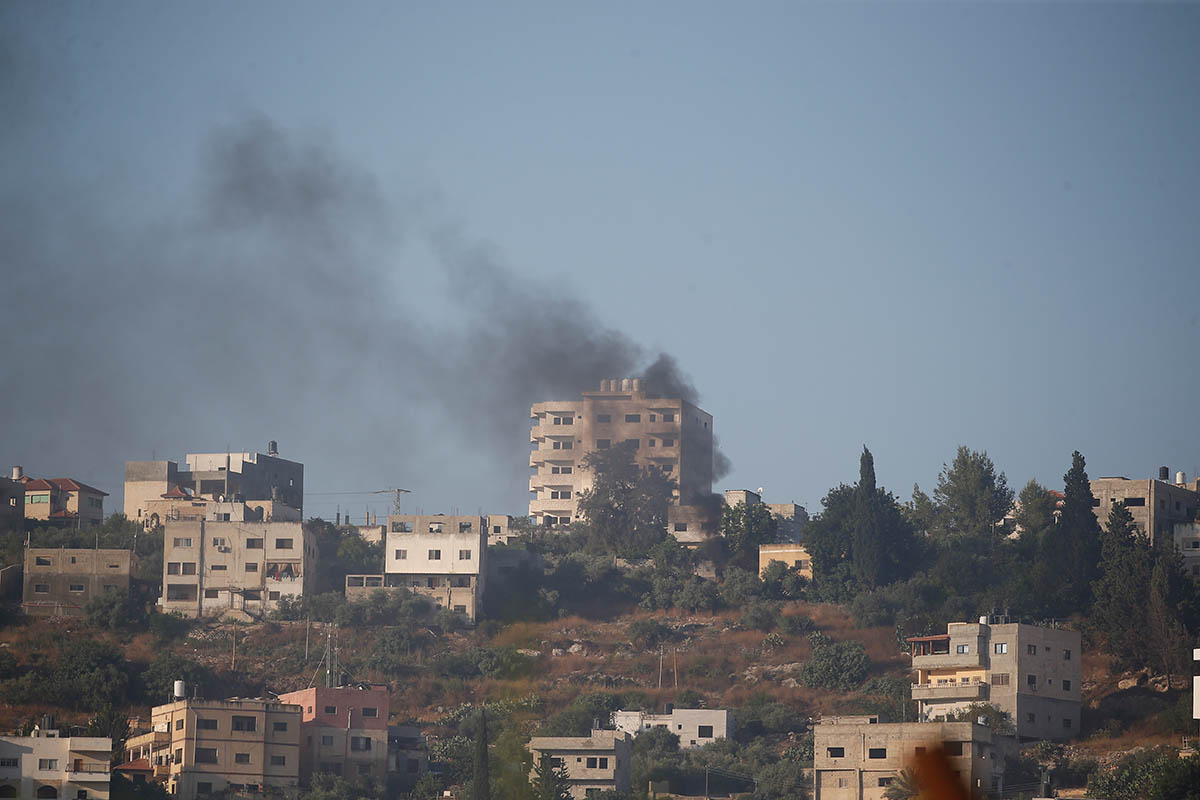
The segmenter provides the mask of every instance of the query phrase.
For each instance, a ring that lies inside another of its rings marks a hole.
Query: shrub
[[[801,670],[800,679],[805,685],[814,688],[848,691],[861,684],[868,672],[869,662],[861,643],[850,641],[836,643],[819,633],[814,633],[810,635],[814,653],[813,658]]]
[[[749,603],[738,622],[744,627],[766,631],[774,629],[780,622],[780,611],[777,604],[760,600]]]
[[[653,619],[638,619],[629,624],[628,633],[631,641],[640,647],[653,648],[663,642],[670,640],[672,636],[672,629]]]
[[[783,615],[780,620],[780,629],[785,633],[791,635],[799,635],[806,634],[815,630],[816,626],[815,621],[809,616],[802,614],[794,614],[792,615]]]
[[[107,630],[128,630],[140,628],[147,622],[144,606],[140,603],[133,600],[128,593],[115,590],[108,590],[88,600],[84,607],[84,615],[88,625]]]

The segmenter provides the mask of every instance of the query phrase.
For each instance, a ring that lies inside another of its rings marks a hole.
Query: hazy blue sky
[[[816,506],[829,486],[855,479],[860,446],[873,449],[880,482],[907,498],[915,480],[928,490],[959,443],[987,450],[1017,488],[1030,477],[1058,486],[1076,448],[1094,475],[1150,476],[1160,463],[1193,473],[1200,463],[1194,413],[1200,382],[1194,354],[1200,310],[1200,6],[1091,4],[311,3],[77,3],[7,3],[0,7],[0,326],[8,354],[0,371],[0,453],[37,475],[70,475],[110,491],[119,509],[123,461],[280,444],[282,455],[305,462],[309,492],[408,486],[410,508],[525,512],[527,480],[521,391],[526,337],[506,338],[523,314],[554,330],[573,318],[675,357],[694,382],[735,467],[716,489],[765,486],[768,499]],[[465,303],[461,300],[465,251],[502,277]],[[458,448],[483,435],[490,443],[466,458]],[[332,516],[313,496],[306,511]]]

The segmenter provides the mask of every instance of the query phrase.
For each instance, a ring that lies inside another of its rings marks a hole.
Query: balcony
[[[969,682],[917,684],[911,685],[912,700],[933,701],[987,701],[989,693],[989,684],[983,681],[975,680]]]
[[[962,654],[952,653],[934,653],[926,655],[913,655],[912,660],[912,669],[941,669],[979,667],[985,666],[983,657],[979,652]]]
[[[106,763],[95,763],[91,764],[68,764],[66,771],[68,775],[68,780],[75,781],[108,781],[110,774],[110,765]]]

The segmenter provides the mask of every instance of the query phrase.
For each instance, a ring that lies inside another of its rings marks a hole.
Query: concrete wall
[[[798,567],[802,575],[810,581],[813,579],[812,560],[805,547],[798,544],[765,544],[759,546],[759,571],[760,577],[771,561],[781,561],[789,567]]]
[[[1174,546],[1181,556],[1185,572],[1196,581],[1200,582],[1200,523],[1195,522],[1181,523],[1176,522],[1173,531]]]
[[[114,549],[25,548],[22,604],[25,612],[34,615],[82,616],[87,601],[110,590],[129,596],[136,562],[131,551]]]
[[[682,750],[701,747],[717,739],[727,738],[733,734],[733,719],[731,713],[724,709],[673,709],[670,713],[656,714],[639,711],[618,711],[613,713],[613,725],[618,730],[635,736],[642,731],[657,727],[665,727],[679,737],[679,745]],[[703,726],[712,730],[700,731]]]
[[[131,520],[143,520],[150,515],[147,512],[147,502],[157,500],[173,486],[178,485],[178,463],[171,461],[126,461],[124,489],[124,515]]]

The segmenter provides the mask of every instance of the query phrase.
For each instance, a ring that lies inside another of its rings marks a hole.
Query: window
[[[640,414],[625,414],[625,422],[630,423],[637,423],[641,421],[641,417]]]
[[[596,449],[609,449],[611,446],[611,439],[596,439]]]
[[[255,562],[249,562],[245,564],[245,573],[254,573],[258,572],[258,564]]]
[[[1063,691],[1071,691],[1071,681],[1064,679],[1062,682],[1062,687]]]
[[[887,759],[887,752],[886,748],[869,748],[868,753],[868,759]]]
[[[453,611],[457,613],[461,613],[466,614],[466,605],[453,605]]]
[[[844,757],[844,747],[827,747],[827,757],[832,758],[840,758]]]
[[[275,541],[275,548],[282,550],[289,550],[293,549],[293,544],[294,540],[291,538],[277,538]]]
[[[174,537],[172,546],[177,547],[189,548],[193,546],[191,537]]]
[[[395,552],[395,560],[407,560],[407,549],[396,549]]]
[[[441,554],[440,550],[432,549],[428,551],[428,560],[441,560]]]
[[[195,763],[210,763],[214,764],[218,762],[217,753],[216,748],[203,748],[197,747],[195,750]]]
[[[635,450],[639,449],[640,445],[640,441],[637,439],[626,439],[623,443],[631,446],[631,448]]]
[[[168,584],[167,589],[167,601],[189,601],[197,599],[197,586],[188,584]]]
[[[598,765],[598,759],[595,757],[588,757],[586,760],[586,768],[591,769],[596,769]]]
[[[661,447],[675,447],[675,440],[672,438],[661,438]]]
[[[1062,727],[1065,729],[1072,729],[1072,719],[1063,717],[1062,722]]]
[[[569,450],[573,449],[573,440],[556,441],[553,442],[552,450]]]
[[[58,759],[38,759],[38,770],[58,770]]]
[[[256,731],[256,718],[252,716],[232,716],[232,730],[250,732]]]
[[[337,714],[337,707],[328,705],[324,707],[324,714]]]
[[[1027,723],[1032,724],[1036,722],[1036,715],[1033,713],[1026,713],[1026,719]]]
[[[956,646],[956,654],[969,654],[969,645],[964,644],[960,644]]]
[[[713,725],[700,725],[698,728],[698,738],[713,738]]]
[[[391,527],[392,532],[409,533],[413,531],[412,523],[405,521],[393,521]]]
[[[263,549],[263,544],[264,540],[261,538],[247,538],[246,545],[247,549]]]
[[[249,600],[261,600],[261,590],[248,590],[243,590],[243,595],[244,599]]]
[[[920,755],[926,753],[926,747],[922,746],[917,746],[914,750],[915,755]]]
[[[377,708],[371,707],[364,707],[361,712],[361,716],[368,718],[374,718],[378,716],[378,712]]]
[[[571,498],[572,494],[572,490],[551,490],[551,499],[567,499]]]
[[[51,566],[52,562],[50,558],[46,557],[38,556],[35,559],[35,564],[38,566]]]
[[[270,755],[270,766],[286,766],[286,757],[282,755]]]
[[[183,752],[182,748],[176,748],[174,752],[174,763],[181,763],[183,759]]]
[[[893,777],[879,777],[877,786],[882,787],[886,787],[891,785],[893,781]]]
[[[196,724],[198,730],[218,730],[218,720],[212,719],[198,718]]]
[[[650,447],[654,447],[655,445],[655,439],[651,438],[649,439],[648,440],[648,446]]]
[[[38,594],[48,594],[50,590],[49,584],[34,584],[34,592]]]
[[[167,575],[180,575],[180,563],[176,562],[168,562],[167,567]]]
[[[599,769],[608,769],[608,757],[599,757]]]
[[[994,654],[1007,654],[1008,651],[1006,642],[998,642],[994,644]]]
[[[351,751],[366,752],[371,751],[371,739],[368,737],[351,737]]]
[[[278,732],[286,732],[288,728],[287,722],[281,722],[277,721],[273,723],[273,731]]]
[[[663,413],[662,418],[664,422],[675,422],[675,414],[670,412],[666,412],[668,413]]]
[[[203,794],[207,795],[212,793],[212,782],[197,782],[196,786],[198,794]]]
[[[1063,654],[1063,661],[1067,661],[1071,660],[1071,649],[1064,649]]]
[[[1027,655],[1037,655],[1037,646],[1033,644],[1027,644]]]
[[[181,574],[186,575],[197,575],[197,566],[195,562],[183,562],[181,565]]]
[[[321,746],[333,746],[333,737],[330,735],[323,735],[321,738]]]
[[[948,741],[944,743],[943,748],[945,755],[950,756],[960,756],[964,755],[964,743],[961,741]]]
[[[1036,675],[1032,674],[1027,674],[1027,685],[1031,688],[1036,688],[1037,684],[1037,680]]]
[[[211,571],[227,571],[227,565],[223,564],[213,564],[210,568]]]
[[[573,425],[573,417],[569,416],[563,417],[555,417],[552,422],[556,425]]]
[[[611,423],[611,414],[598,414],[596,417],[596,423]]]
[[[428,533],[434,533],[439,534],[443,532],[443,522],[434,522],[429,524],[428,529]]]
[[[1129,497],[1125,499],[1124,504],[1128,507],[1145,507],[1145,497]]]
[[[175,720],[175,730],[182,730],[184,726],[184,718],[180,718]]]
[[[1010,685],[1010,675],[1007,673],[992,673],[992,684],[995,686],[1005,686]]]
[[[675,522],[674,525],[674,532],[686,532],[688,529],[688,524],[685,522]]]
[[[235,764],[250,764],[250,753],[235,753]]]
[[[15,758],[0,758],[0,768],[15,768],[19,767],[19,759]]]
[[[85,586],[82,584],[69,584],[69,591],[73,593],[83,593],[85,590]]]

